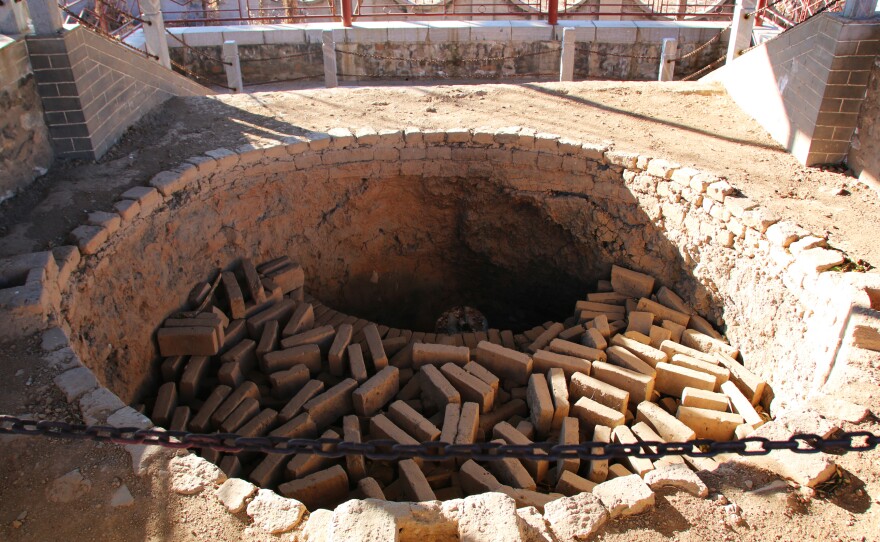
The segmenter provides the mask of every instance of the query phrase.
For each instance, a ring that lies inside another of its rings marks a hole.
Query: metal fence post
[[[222,46],[222,58],[227,79],[227,85],[233,89],[233,92],[242,92],[244,87],[243,82],[240,64],[240,59],[239,52],[236,41],[232,40],[225,40]]]
[[[342,0],[341,5],[343,26],[348,27],[353,27],[352,18],[352,0]]]
[[[326,88],[333,88],[338,86],[337,69],[337,65],[335,43],[332,30],[326,30],[322,32],[322,41],[323,61],[325,84]]]
[[[567,27],[563,28],[560,67],[560,76],[559,80],[562,82],[569,81],[574,81],[574,69],[576,48],[575,33],[575,28]]]
[[[142,16],[148,24],[144,24],[143,28],[147,51],[149,53],[157,56],[159,63],[171,70],[171,65],[169,52],[163,18],[160,5],[160,0],[141,0],[140,4],[142,12]]]
[[[662,82],[669,81],[673,81],[674,77],[675,59],[677,52],[677,39],[667,38],[662,40],[662,44],[658,77],[658,81]]]
[[[731,30],[730,40],[727,53],[726,63],[730,63],[735,59],[746,49],[750,46],[755,18],[757,0],[737,0],[734,12]]]

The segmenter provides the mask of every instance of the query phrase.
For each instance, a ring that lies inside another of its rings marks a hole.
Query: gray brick
[[[87,137],[89,136],[89,131],[86,124],[73,124],[71,125],[58,125],[50,126],[49,129],[50,135],[54,138],[64,138]]]
[[[826,98],[821,101],[820,107],[820,112],[840,112],[843,100],[839,98]]]
[[[66,67],[65,69],[58,69],[38,70],[34,72],[35,80],[39,83],[49,83],[70,82],[74,81],[73,71]]]
[[[855,54],[860,55],[877,55],[880,51],[880,40],[865,40],[859,42],[858,48]]]
[[[63,154],[74,151],[74,147],[73,143],[71,139],[52,139],[52,145],[54,149],[57,154]]]
[[[868,81],[869,81],[871,72],[866,70],[862,71],[852,71],[848,72],[849,76],[847,83],[851,85],[867,85]]]
[[[47,57],[51,63],[51,67],[57,69],[71,69],[71,64],[68,55],[50,55]]]
[[[68,111],[64,113],[67,123],[85,123],[85,117],[82,111],[77,110],[75,111]]]
[[[831,154],[846,153],[849,147],[849,141],[817,141],[815,140],[811,142],[810,148],[810,152],[824,153]]]
[[[875,23],[855,24],[852,23],[844,25],[839,35],[839,40],[875,40],[880,38],[880,26]]]
[[[47,98],[43,99],[43,106],[45,111],[62,111],[77,110],[81,109],[80,100],[77,98],[64,97],[66,98]]]
[[[90,152],[94,149],[91,140],[88,138],[73,138],[72,140],[74,147],[74,151],[86,151]]]
[[[824,96],[827,98],[838,98],[859,99],[863,99],[865,95],[866,89],[864,86],[858,85],[826,85]]]
[[[52,56],[40,55],[33,55],[30,59],[31,65],[34,70],[47,69],[52,68],[51,61]]]
[[[843,99],[839,112],[858,113],[861,109],[864,100],[856,99]]]
[[[65,113],[59,112],[51,112],[49,113],[45,113],[45,120],[48,125],[62,124],[66,124],[68,122]]]
[[[855,127],[858,117],[857,113],[820,113],[817,119],[817,124],[825,126],[845,127]]]
[[[71,402],[88,392],[98,387],[98,382],[92,371],[84,367],[69,370],[55,377],[54,382],[59,389],[64,393],[68,401]]]
[[[844,56],[840,57],[835,57],[830,67],[833,70],[869,70],[873,63],[874,57],[870,56]]]
[[[38,93],[42,99],[43,98],[58,97],[59,93],[57,84],[51,83],[47,84],[42,84],[38,85]]]
[[[33,55],[36,54],[66,54],[66,45],[63,38],[29,37],[26,40],[29,54]]]

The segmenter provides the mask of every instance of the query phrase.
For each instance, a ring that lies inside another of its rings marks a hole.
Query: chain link
[[[723,29],[709,40],[703,44],[699,46],[692,51],[676,58],[667,60],[667,62],[679,62],[687,59],[697,54],[716,41],[720,40],[721,36],[726,32],[731,30],[732,26],[729,26]]]
[[[697,71],[682,78],[681,81],[690,81],[696,79],[711,70],[722,62],[726,60],[726,55],[721,57],[704,67]]]
[[[209,449],[228,453],[257,452],[289,455],[303,453],[332,458],[354,455],[362,455],[373,460],[395,460],[413,458],[440,460],[447,458],[464,457],[480,461],[488,461],[507,458],[554,461],[564,459],[601,460],[631,457],[654,459],[670,456],[710,457],[730,453],[746,456],[766,455],[776,450],[788,450],[795,453],[812,454],[827,451],[865,452],[876,449],[880,441],[880,436],[867,431],[844,432],[832,439],[813,434],[796,434],[785,440],[776,441],[758,437],[750,437],[736,441],[716,441],[701,439],[685,442],[661,442],[647,441],[636,444],[613,444],[597,442],[563,445],[548,442],[525,445],[511,445],[488,442],[455,445],[438,442],[404,445],[387,439],[361,443],[332,438],[304,439],[288,439],[281,437],[243,437],[235,434],[221,433],[203,434],[180,431],[92,426],[51,421],[33,421],[10,416],[0,416],[0,434],[9,434],[90,440],[125,445],[154,445],[170,448],[192,448]]]
[[[501,61],[536,56],[547,54],[559,54],[559,49],[549,49],[541,51],[520,53],[512,55],[506,55],[479,57],[471,57],[455,59],[413,58],[396,57],[336,49],[337,53],[379,60],[388,60],[400,62],[432,64],[458,65],[472,63],[482,63],[496,61]]]
[[[272,57],[250,58],[241,58],[240,63],[255,62],[269,61],[280,60],[309,56],[314,55],[319,57],[322,53],[319,51],[308,51],[304,52],[283,55]]]
[[[653,56],[623,53],[603,52],[592,49],[591,45],[585,46],[579,46],[576,48],[577,52],[585,52],[588,54],[597,54],[603,56],[611,56],[621,58],[629,58],[641,61],[651,61],[660,60],[661,57],[657,56]]]
[[[172,66],[184,74],[196,80],[200,80],[212,85],[228,90],[239,90],[234,88],[212,80],[205,76],[200,75],[188,69],[181,64],[173,60],[170,60]]]

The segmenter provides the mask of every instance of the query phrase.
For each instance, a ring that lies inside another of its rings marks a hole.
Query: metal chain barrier
[[[728,26],[720,31],[720,32],[703,44],[699,46],[689,53],[685,54],[673,59],[668,59],[667,62],[679,62],[687,59],[697,54],[709,46],[716,41],[720,40],[723,34],[731,30],[732,26]]]
[[[576,48],[577,52],[589,54],[597,54],[603,56],[611,56],[621,58],[629,58],[641,61],[659,61],[661,57],[657,56],[653,56],[623,53],[603,52],[592,49],[591,45],[585,46],[579,46]]]
[[[206,77],[189,70],[187,68],[173,60],[170,61],[173,67],[180,72],[196,80],[203,81],[211,85],[219,87],[228,90],[238,90],[234,88],[221,83],[216,82]]]
[[[654,459],[670,456],[709,457],[730,453],[746,456],[764,456],[776,450],[786,450],[807,455],[822,452],[864,452],[876,449],[880,441],[880,436],[867,431],[845,432],[834,438],[823,438],[814,434],[797,434],[785,440],[773,440],[757,437],[751,437],[736,441],[715,441],[707,439],[670,443],[647,441],[636,444],[613,444],[597,442],[563,445],[546,442],[527,445],[510,445],[487,442],[463,445],[457,445],[435,442],[407,445],[388,440],[359,443],[330,438],[308,439],[287,439],[280,437],[242,437],[238,435],[221,433],[203,434],[180,431],[92,426],[59,422],[26,420],[10,416],[0,416],[0,434],[39,436],[107,442],[124,445],[151,445],[180,449],[201,448],[229,453],[256,452],[288,455],[302,453],[333,458],[359,454],[374,460],[395,460],[413,458],[439,460],[456,457],[464,457],[480,461],[488,461],[506,458],[552,461],[566,459],[601,460],[631,457]]]
[[[158,60],[158,56],[149,53],[113,36],[113,35],[90,23],[69,9],[63,6],[59,6],[65,13],[80,23],[83,27],[88,29],[99,35],[124,46],[148,58],[152,58]]]
[[[697,71],[682,78],[681,81],[690,81],[696,79],[706,73],[710,71],[719,65],[726,60],[726,54],[706,66]]]
[[[272,57],[250,58],[247,59],[243,58],[239,59],[241,63],[252,62],[273,61],[278,60],[284,60],[292,58],[296,58],[314,55],[315,56],[321,56],[323,52],[319,51],[306,51],[304,52],[294,53]]]
[[[482,63],[496,61],[501,61],[542,55],[547,54],[559,55],[559,49],[549,49],[541,51],[521,53],[511,55],[507,55],[480,57],[473,57],[454,59],[414,58],[395,57],[335,49],[337,53],[378,60],[388,60],[400,62],[414,63],[435,64],[455,65],[473,63]]]

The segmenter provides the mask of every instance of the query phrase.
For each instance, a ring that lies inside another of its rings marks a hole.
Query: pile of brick
[[[196,285],[190,297],[190,310],[168,319],[157,333],[163,383],[146,407],[156,424],[174,430],[292,438],[330,437],[353,442],[388,439],[405,444],[434,441],[463,445],[486,441],[523,445],[541,441],[572,445],[589,440],[633,444],[642,441],[685,441],[697,438],[728,440],[746,436],[767,419],[759,404],[766,384],[737,361],[738,351],[670,289],[656,286],[652,277],[614,265],[609,281],[599,281],[597,290],[576,303],[575,314],[563,322],[549,322],[519,334],[492,329],[485,333],[437,334],[390,328],[334,311],[303,293],[304,271],[286,257],[257,266],[244,259],[236,272],[221,272],[213,282]],[[551,461],[506,459],[480,463],[469,459],[374,461],[358,455],[335,459],[308,454],[224,454],[206,449],[202,454],[232,477],[241,477],[304,503],[309,509],[330,508],[352,497],[410,501],[445,500],[491,491],[507,492],[520,506],[542,506],[556,498],[592,491],[597,484],[669,466],[684,466],[686,459],[671,456],[654,461],[634,457],[620,462],[567,460]]]

